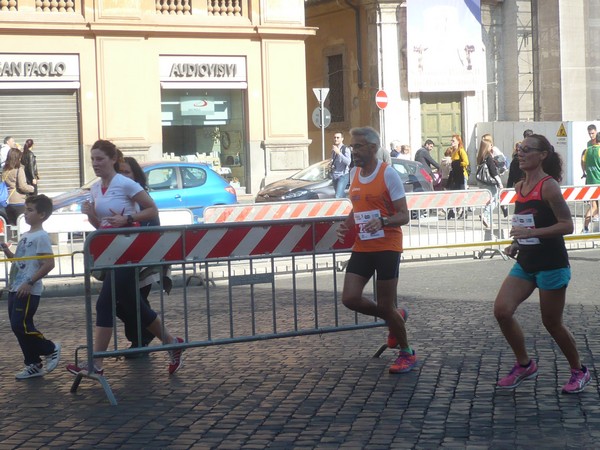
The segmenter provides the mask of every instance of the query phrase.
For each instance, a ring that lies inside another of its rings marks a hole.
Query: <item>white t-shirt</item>
[[[6,144],[2,144],[2,145],[0,148],[0,166],[3,167],[6,161],[8,153],[10,149],[10,146]]]
[[[138,183],[120,174],[116,174],[111,181],[104,195],[101,189],[101,180],[94,184],[90,190],[96,214],[100,222],[100,228],[107,227],[111,225],[103,219],[116,215],[121,215],[126,216],[130,214],[134,214],[137,210],[137,206],[133,198],[137,194],[144,189]]]
[[[21,235],[15,254],[15,258],[29,257],[53,253],[52,248],[51,241],[47,232],[43,230],[33,232],[29,231]],[[39,259],[14,261],[11,267],[8,284],[10,292],[16,292],[22,284],[27,282],[38,270],[43,260]],[[44,286],[41,279],[35,282],[31,289],[31,295],[41,295]]]

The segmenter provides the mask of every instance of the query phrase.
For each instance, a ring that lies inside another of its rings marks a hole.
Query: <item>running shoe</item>
[[[84,375],[89,375],[89,371],[88,368],[87,363],[84,363],[79,366],[75,364],[70,364],[66,366],[67,370],[74,375],[81,373]],[[103,372],[103,368],[98,368],[94,365],[94,373],[98,375],[103,376],[104,370]]]
[[[395,362],[391,365],[389,369],[389,373],[395,374],[400,373],[405,373],[411,371],[415,367],[417,363],[417,358],[414,349],[411,354],[407,352],[400,351],[398,357]]]
[[[23,368],[23,370],[15,375],[16,380],[20,380],[43,376],[45,373],[43,367],[41,363],[39,364],[33,363]]]
[[[522,367],[518,362],[514,365],[509,374],[498,381],[497,387],[504,389],[513,389],[520,385],[524,380],[528,380],[537,377],[538,371],[537,365],[535,361],[536,360],[532,360],[528,367]]]
[[[61,343],[55,343],[54,351],[50,354],[45,356],[45,367],[47,374],[54,370],[57,366],[59,362],[61,351]]]
[[[589,371],[584,365],[581,370],[571,369],[571,376],[568,382],[563,386],[562,391],[564,393],[571,394],[578,393],[584,390],[585,386],[590,383],[591,377]]]
[[[183,349],[178,349],[176,350],[170,350],[169,353],[170,356],[169,373],[171,375],[178,371],[182,367],[183,363],[182,357]],[[184,341],[182,338],[176,337],[176,341],[173,343],[183,343]]]
[[[390,348],[396,348],[398,347],[398,343],[396,338],[392,333],[390,329],[388,333],[387,343],[387,347]],[[400,308],[399,307],[398,312],[402,317],[405,323],[408,317],[408,310],[404,308]]]

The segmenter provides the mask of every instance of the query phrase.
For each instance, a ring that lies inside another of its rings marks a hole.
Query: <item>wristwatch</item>
[[[30,278],[28,278],[27,280],[27,284],[30,286],[32,286],[36,283]]]
[[[134,223],[134,219],[133,219],[132,215],[127,215],[127,223],[128,225],[132,225]]]
[[[382,227],[387,226],[389,226],[389,218],[387,217],[380,217],[380,222],[381,220]]]

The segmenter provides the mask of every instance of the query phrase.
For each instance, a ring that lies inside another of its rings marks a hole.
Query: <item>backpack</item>
[[[0,184],[0,206],[5,208],[8,204],[9,193],[8,192],[8,187],[5,181],[1,181]]]
[[[4,181],[4,177],[2,177],[2,181],[0,181],[0,206],[4,208],[8,207],[8,197],[10,197],[8,194],[8,184],[7,186],[5,179]]]

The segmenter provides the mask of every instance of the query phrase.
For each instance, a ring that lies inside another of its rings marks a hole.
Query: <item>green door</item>
[[[438,162],[450,144],[450,139],[453,134],[458,134],[462,137],[461,98],[462,94],[458,92],[453,92],[449,93],[421,93],[421,100],[422,144],[426,139],[431,139],[436,145],[432,151],[432,155]]]

